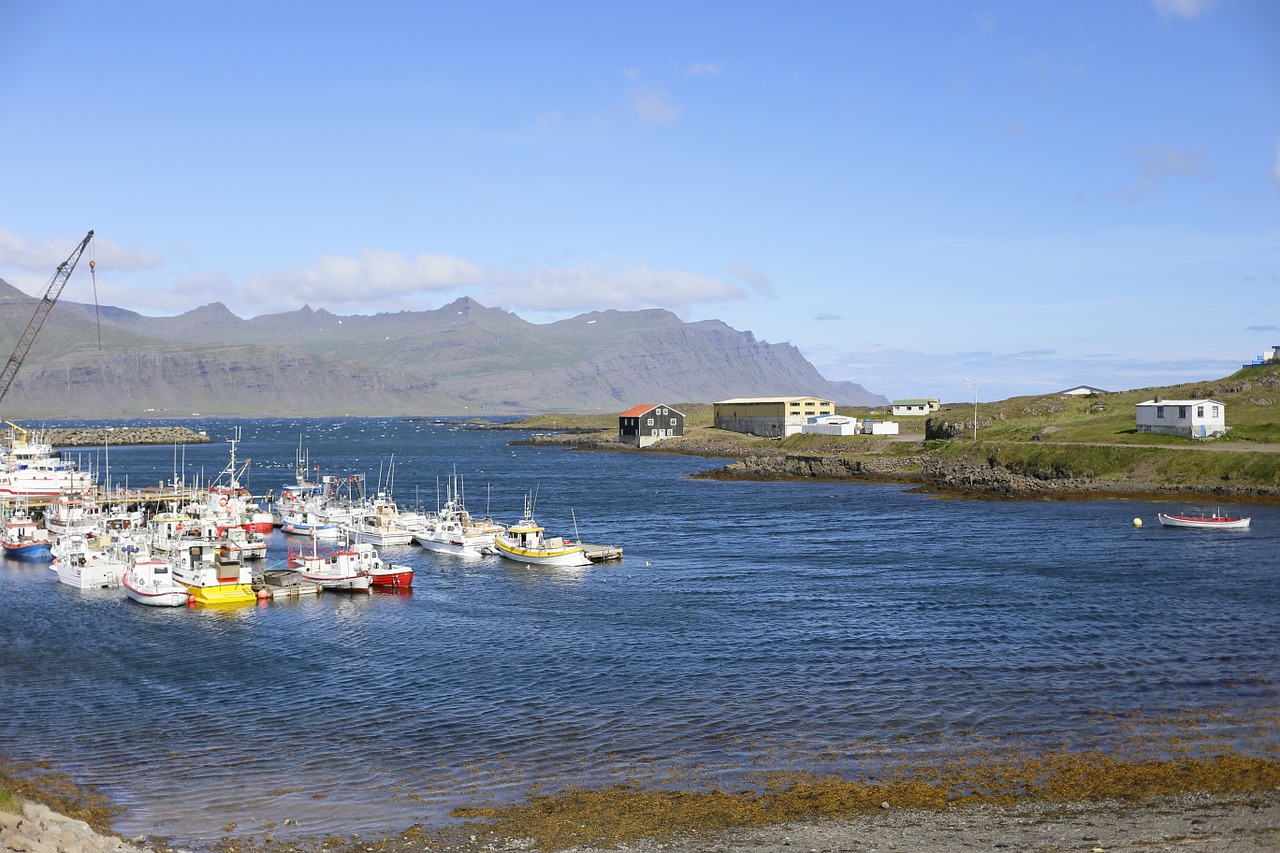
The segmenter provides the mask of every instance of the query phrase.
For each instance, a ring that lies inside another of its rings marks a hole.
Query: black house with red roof
[[[685,415],[665,404],[653,405],[642,404],[619,414],[619,437],[621,441],[632,444],[642,448],[666,438],[684,435]]]

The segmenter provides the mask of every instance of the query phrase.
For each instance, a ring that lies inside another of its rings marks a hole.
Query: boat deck
[[[623,554],[623,550],[620,546],[603,545],[583,543],[584,552],[588,559],[595,563],[622,559]]]

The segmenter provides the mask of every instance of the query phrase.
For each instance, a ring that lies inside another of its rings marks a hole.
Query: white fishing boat
[[[28,430],[6,421],[12,427],[9,444],[0,455],[0,498],[53,497],[66,492],[84,492],[93,490],[95,480],[90,473],[78,470],[74,463],[61,457],[51,444],[41,440],[28,441]]]
[[[592,561],[587,555],[583,544],[561,536],[547,536],[545,530],[534,518],[534,497],[530,494],[525,496],[523,519],[495,536],[494,547],[499,555],[511,560],[528,564],[564,567],[575,567],[591,565]]]
[[[133,560],[122,577],[121,582],[129,598],[141,604],[152,606],[181,606],[189,603],[190,595],[188,589],[174,578],[169,560],[157,555],[152,555],[142,559]]]
[[[344,497],[339,494],[339,487],[357,488],[363,481],[360,477],[337,477],[325,475],[319,483],[308,482],[305,475],[305,464],[299,463],[297,483],[284,485],[274,504],[274,511],[279,516],[281,530],[286,533],[328,540],[336,540],[342,537],[342,526],[354,516],[354,503],[350,495]]]
[[[309,537],[313,535],[317,538],[325,540],[335,540],[341,538],[342,528],[340,523],[332,520],[320,510],[303,505],[293,506],[277,503],[281,530],[286,533]],[[286,494],[290,491],[286,489]]]
[[[218,538],[219,547],[233,552],[240,561],[265,559],[267,553],[268,545],[266,538],[261,533],[251,532],[243,527],[232,527],[226,529]]]
[[[414,531],[413,541],[429,551],[465,558],[478,558],[494,550],[496,536],[506,529],[490,517],[474,518],[466,509],[460,481],[455,473],[446,487],[446,499],[435,514],[426,516],[422,525]]]
[[[411,544],[413,540],[414,531],[401,525],[399,518],[399,511],[395,503],[386,494],[380,494],[365,503],[362,507],[352,518],[341,525],[342,531],[350,540],[368,542],[379,546]]]
[[[43,518],[45,528],[54,536],[72,532],[87,532],[95,527],[101,513],[100,503],[89,494],[67,490],[63,490],[58,497],[45,507]]]
[[[50,568],[61,583],[81,589],[118,588],[135,555],[142,551],[142,546],[127,536],[76,532],[60,536],[53,544],[51,550],[54,558]]]
[[[1207,513],[1193,514],[1186,513],[1180,514],[1158,513],[1158,520],[1162,526],[1196,529],[1237,530],[1248,529],[1252,517],[1231,516],[1222,514],[1220,510],[1216,509],[1212,514]]]
[[[313,539],[309,547],[298,549],[290,548],[287,563],[289,567],[297,571],[304,581],[317,584],[323,589],[368,592],[372,585],[372,577],[367,567],[361,565],[358,552],[347,545],[331,548],[320,548],[317,541]]]

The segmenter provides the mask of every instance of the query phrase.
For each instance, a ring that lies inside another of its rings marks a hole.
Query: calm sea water
[[[442,820],[454,805],[515,798],[531,785],[600,784],[627,778],[710,785],[777,768],[851,772],[890,753],[943,749],[975,739],[1018,745],[1105,744],[1124,735],[1121,720],[1210,710],[1228,738],[1247,740],[1255,716],[1275,709],[1280,668],[1280,506],[1250,506],[1254,528],[1242,533],[1166,530],[1155,524],[1160,505],[1142,502],[1006,503],[937,500],[893,486],[817,483],[722,483],[687,477],[723,462],[676,456],[593,453],[508,445],[512,435],[423,422],[355,419],[202,421],[215,444],[189,448],[122,448],[73,452],[123,486],[213,476],[225,465],[234,428],[255,494],[290,483],[299,442],[323,473],[365,472],[371,485],[392,485],[399,503],[435,506],[438,481],[455,470],[465,478],[469,508],[515,521],[527,491],[538,489],[538,518],[551,530],[626,548],[623,561],[579,570],[534,569],[492,558],[466,563],[405,546],[382,551],[417,570],[412,595],[323,596],[229,610],[147,609],[112,591],[81,592],[58,584],[46,567],[12,561],[0,563],[0,752],[19,759],[43,759],[108,793],[129,810],[117,829],[165,835],[187,845],[218,837],[233,820],[242,835],[296,819],[300,834],[366,832]],[[284,558],[286,535],[276,531],[268,563]]]

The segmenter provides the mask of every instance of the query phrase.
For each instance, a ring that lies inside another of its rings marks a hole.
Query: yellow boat
[[[544,528],[533,519],[533,496],[528,494],[525,499],[524,519],[495,536],[494,546],[500,556],[525,564],[571,567],[588,566],[591,562],[582,543],[559,537],[546,537]]]
[[[257,602],[257,594],[253,588],[250,570],[241,562],[234,550],[221,548],[217,543],[207,539],[181,542],[171,554],[173,578],[187,588],[190,602],[197,605],[241,605]]]

